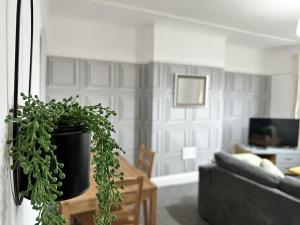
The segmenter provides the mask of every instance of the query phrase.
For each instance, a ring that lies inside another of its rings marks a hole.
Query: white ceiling
[[[229,41],[259,47],[274,47],[297,44],[300,40],[295,33],[298,19],[300,16],[300,0],[51,0],[50,15],[60,16],[77,17],[96,21],[136,26],[158,22],[171,22],[182,23],[201,28],[209,29],[227,35]]]

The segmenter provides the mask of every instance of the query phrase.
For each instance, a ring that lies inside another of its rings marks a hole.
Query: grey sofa
[[[262,169],[241,161],[225,153],[220,152],[215,155],[216,164],[199,167],[200,176],[199,182],[199,212],[202,217],[212,225],[300,225],[300,181],[294,178],[286,177],[282,179],[272,175]]]

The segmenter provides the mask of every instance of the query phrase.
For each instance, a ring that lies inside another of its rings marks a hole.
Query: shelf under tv
[[[235,147],[235,153],[251,153],[259,156],[263,158],[266,158],[273,162],[281,171],[286,172],[289,168],[297,166],[300,166],[300,149],[296,148],[277,148],[271,147],[263,148],[250,146],[246,145],[238,144]]]

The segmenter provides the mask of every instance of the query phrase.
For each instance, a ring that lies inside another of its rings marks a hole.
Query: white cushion
[[[258,156],[250,153],[243,153],[239,154],[234,154],[233,156],[238,159],[242,161],[246,162],[252,165],[259,167],[261,163],[262,159]]]
[[[270,160],[266,159],[262,159],[261,162],[260,167],[266,171],[276,176],[278,176],[282,178],[284,178],[284,175]]]

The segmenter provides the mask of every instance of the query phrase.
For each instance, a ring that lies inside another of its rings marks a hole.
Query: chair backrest
[[[145,173],[146,173],[147,177],[150,178],[151,178],[153,163],[155,154],[152,150],[148,148],[144,145],[141,145],[139,151],[139,155],[136,167]]]
[[[116,182],[116,185],[120,187],[121,186],[125,187],[121,191],[122,200],[120,204],[112,210],[112,215],[116,216],[117,220],[113,222],[113,225],[119,225],[123,224],[134,225],[138,225],[139,223],[140,208],[141,202],[142,189],[143,181],[143,177],[141,176],[139,177],[131,178],[127,178],[123,180]]]

